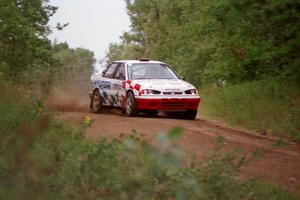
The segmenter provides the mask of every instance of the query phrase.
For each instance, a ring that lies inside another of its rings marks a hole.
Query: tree
[[[73,49],[69,47],[67,43],[61,43],[53,46],[53,56],[59,63],[55,73],[53,87],[57,88],[74,93],[86,95],[86,90],[87,92],[89,86],[90,78],[94,70],[94,64],[95,62],[94,53],[86,49],[80,48]]]
[[[38,71],[42,69],[49,70],[50,65],[54,63],[51,52],[51,44],[47,37],[50,32],[49,26],[47,25],[50,17],[55,13],[56,7],[51,6],[48,4],[48,0],[34,0],[30,1],[24,0],[2,0],[0,4],[0,72],[5,78],[12,79],[15,81],[19,81],[23,77],[25,72],[30,71],[32,72],[27,74],[34,74],[34,71]]]
[[[237,83],[273,78],[283,81],[297,80],[300,84],[299,56],[300,48],[300,2],[293,0],[280,1],[274,0],[261,1],[257,0],[246,0],[242,1],[228,0],[223,1],[211,0],[151,0],[147,1],[139,0],[126,0],[128,11],[132,25],[132,29],[122,37],[122,43],[111,46],[115,57],[120,54],[127,55],[126,51],[131,51],[130,55],[137,53],[146,57],[164,61],[175,67],[177,71],[195,84],[208,83],[223,81]]]

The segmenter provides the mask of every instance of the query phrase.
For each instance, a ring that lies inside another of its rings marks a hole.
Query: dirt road
[[[150,142],[154,142],[156,133],[167,132],[174,126],[179,126],[184,128],[184,135],[179,139],[178,143],[191,152],[196,154],[200,161],[206,155],[211,152],[215,145],[217,136],[221,136],[225,138],[225,145],[222,151],[231,150],[240,146],[248,157],[248,161],[242,170],[241,177],[246,178],[260,177],[266,180],[274,181],[289,188],[300,191],[300,145],[292,143],[285,147],[275,148],[272,146],[278,139],[258,135],[247,131],[230,128],[219,123],[214,122],[199,118],[195,121],[191,121],[179,119],[173,119],[162,116],[156,118],[152,118],[144,116],[133,118],[122,116],[118,112],[109,114],[93,114],[89,112],[80,111],[82,112],[67,112],[59,113],[58,115],[76,125],[80,123],[84,117],[89,116],[95,121],[92,127],[88,128],[86,137],[89,139],[96,139],[102,136],[117,137],[122,133],[131,133],[135,131]],[[253,157],[253,152],[258,152],[262,156]]]

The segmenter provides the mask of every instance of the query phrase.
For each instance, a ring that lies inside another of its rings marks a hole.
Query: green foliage
[[[77,76],[82,73],[82,77],[86,77],[84,76],[90,77],[94,69],[93,70],[93,65],[95,62],[94,53],[86,49],[80,48],[73,49],[69,47],[67,43],[61,43],[57,44],[53,44],[53,57],[60,62],[60,67],[58,72],[58,76],[63,76],[63,78],[66,78],[66,75],[71,76]]]
[[[144,57],[142,56],[144,55],[140,52],[139,47],[133,45],[119,44],[113,43],[111,44],[110,45],[108,51],[106,55],[105,61],[106,63],[110,63],[114,61],[120,60],[137,59]]]
[[[55,75],[53,78],[52,88],[60,89],[65,91],[66,93],[68,92],[76,94],[78,96],[80,95],[85,96],[87,91],[89,87],[90,78],[94,70],[94,64],[95,62],[94,53],[87,49],[79,48],[73,49],[69,47],[67,43],[62,43],[58,44],[53,44],[53,56],[58,62],[58,67],[56,68]]]
[[[220,1],[212,0],[154,0],[146,1],[138,0],[132,1],[126,0],[128,12],[132,23],[132,29],[122,37],[122,45],[115,44],[111,46],[107,55],[109,61],[116,58],[129,55],[139,55],[165,61],[171,65],[190,81],[196,84],[209,83],[223,81],[234,83],[238,83],[251,80],[259,80],[274,76],[281,77],[283,81],[292,79],[299,84],[299,52],[300,48],[299,39],[300,27],[299,2],[294,0],[280,1],[269,0],[265,1],[253,0],[238,1],[232,0]],[[131,51],[135,50],[136,54]]]
[[[5,86],[1,85],[0,98],[0,199],[7,199],[138,199],[201,199],[205,200],[222,199],[297,199],[297,194],[293,194],[277,186],[268,184],[258,180],[242,181],[237,178],[240,166],[244,163],[244,158],[239,156],[239,149],[224,154],[220,152],[224,139],[220,138],[215,150],[207,159],[207,165],[200,167],[195,167],[189,163],[188,154],[176,144],[176,139],[181,133],[181,128],[175,128],[168,134],[161,134],[157,136],[159,147],[154,147],[135,134],[129,135],[123,135],[115,140],[102,138],[97,141],[90,141],[84,138],[84,129],[91,124],[92,119],[88,118],[83,120],[79,129],[75,129],[45,113],[41,104],[28,104],[26,99],[16,98],[18,92],[11,93]]]
[[[79,48],[75,49],[69,48],[67,44],[51,44],[48,36],[51,30],[48,24],[49,18],[53,16],[57,8],[49,5],[48,0],[34,0],[29,2],[24,0],[3,0],[0,4],[0,78],[15,82],[26,86],[30,91],[32,98],[39,98],[49,93],[50,88],[54,82],[61,82],[63,76],[65,85],[69,85],[75,81],[78,85],[84,85],[86,91],[89,78],[93,70],[94,58],[94,54],[88,50]],[[58,24],[56,28],[61,31],[67,24],[62,25]]]
[[[263,79],[267,77],[278,76],[284,79],[299,79],[299,71],[296,69],[299,64],[299,57],[298,55],[300,47],[299,40],[300,26],[299,21],[300,17],[299,12],[299,2],[293,0],[281,1],[252,1],[248,0],[244,1],[233,1],[229,0],[216,3],[210,12],[216,21],[217,29],[214,38],[215,38],[216,52],[213,56],[212,69],[209,73],[212,78],[226,80],[234,82]]]
[[[203,99],[201,107],[201,111],[204,115],[224,120],[230,123],[244,126],[271,134],[272,133],[281,136],[288,136],[299,141],[300,137],[299,132],[300,128],[299,113],[300,115],[299,93],[297,87],[290,85],[281,83],[281,84],[276,81],[268,80],[270,81],[263,81],[251,82],[238,85],[228,85],[225,87],[210,87],[202,90],[201,95]]]
[[[277,148],[284,147],[288,146],[288,142],[282,138],[281,138],[273,144],[272,147]]]
[[[52,57],[50,42],[47,37],[50,31],[50,30],[47,24],[49,19],[55,12],[56,8],[48,4],[48,0],[36,0],[32,1],[18,0],[2,0],[0,4],[0,73],[2,74],[2,78],[12,79],[15,81],[19,81],[24,78],[27,81],[38,76],[42,70],[44,73],[54,61]]]

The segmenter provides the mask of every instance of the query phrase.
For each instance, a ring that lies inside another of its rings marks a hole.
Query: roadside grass
[[[258,81],[235,85],[226,85],[222,87],[213,86],[205,87],[201,92],[202,102],[200,108],[200,113],[207,117],[224,121],[232,125],[237,125],[246,127],[263,133],[264,134],[272,134],[281,137],[287,137],[300,142],[300,92],[294,85],[286,85],[277,81],[269,81]]]
[[[98,141],[87,141],[84,136],[85,128],[91,125],[92,121],[89,117],[83,120],[79,128],[74,128],[62,121],[52,116],[44,110],[41,103],[30,103],[23,99],[15,93],[3,92],[0,97],[0,199],[118,199],[122,200],[143,199],[192,199],[214,200],[221,199],[276,199],[280,200],[287,199],[299,199],[299,194],[291,192],[279,186],[258,180],[241,181],[238,177],[238,172],[244,161],[237,152],[220,153],[224,140],[219,139],[215,149],[207,159],[207,164],[201,167],[194,167],[192,158],[174,142],[181,136],[181,128],[175,128],[167,134],[157,134],[158,148],[154,147],[135,134],[125,134],[117,139],[102,138]],[[0,84],[0,90],[5,91]]]

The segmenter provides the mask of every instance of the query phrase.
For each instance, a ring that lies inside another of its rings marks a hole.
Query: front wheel
[[[184,114],[185,119],[194,120],[196,118],[197,114],[197,110],[187,110]]]
[[[95,90],[93,93],[93,95],[91,99],[91,108],[94,113],[100,113],[102,110],[102,103],[100,93],[98,90]]]
[[[127,116],[132,117],[133,117],[137,116],[138,112],[136,107],[136,103],[134,95],[132,92],[128,92],[126,96],[126,112]]]

